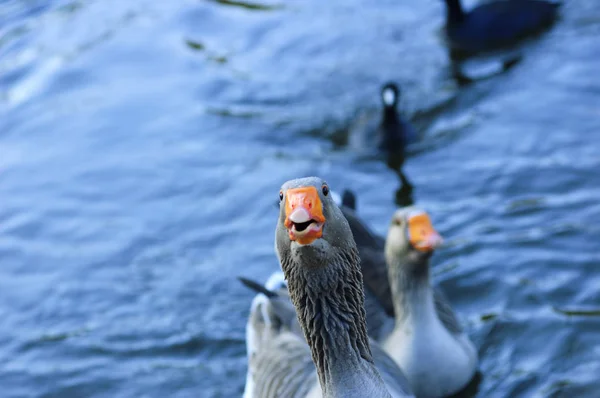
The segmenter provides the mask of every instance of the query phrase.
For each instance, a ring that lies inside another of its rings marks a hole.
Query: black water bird
[[[521,39],[536,33],[551,25],[555,21],[560,4],[541,0],[515,0],[493,1],[478,6],[466,12],[462,6],[460,0],[445,0],[447,7],[445,32],[447,40],[450,46],[453,58],[458,58],[476,53],[494,50],[510,45]]]
[[[403,164],[405,149],[408,144],[415,136],[415,132],[411,124],[402,118],[397,111],[397,106],[400,95],[400,89],[394,82],[389,82],[381,87],[381,98],[383,107],[382,116],[378,131],[378,149],[388,155],[388,164],[392,163],[399,168]],[[397,159],[391,162],[390,159]]]

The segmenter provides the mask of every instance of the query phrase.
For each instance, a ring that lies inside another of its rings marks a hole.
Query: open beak
[[[442,244],[443,240],[440,235],[433,227],[429,217],[426,213],[418,213],[408,218],[408,234],[411,245],[416,249],[422,252],[431,252],[433,251]]]
[[[290,240],[295,241],[303,246],[311,243],[322,236],[323,226],[326,220],[323,214],[323,206],[316,188],[311,186],[298,188],[288,189],[286,195],[285,212],[286,216],[284,224],[288,230]]]

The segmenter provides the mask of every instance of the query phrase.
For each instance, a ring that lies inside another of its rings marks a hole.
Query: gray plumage
[[[346,207],[342,207],[342,212],[348,221],[357,245],[361,259],[361,268],[364,280],[367,314],[367,319],[369,335],[379,342],[390,333],[393,328],[394,320],[394,307],[384,251],[386,239],[374,233],[357,215],[355,211]],[[433,287],[435,310],[444,326],[454,333],[462,333],[462,328],[445,294],[437,287]]]
[[[466,386],[475,374],[478,362],[476,349],[462,329],[449,303],[441,291],[435,292],[431,285],[429,259],[441,239],[431,226],[422,223],[428,219],[423,211],[413,208],[405,208],[396,212],[392,218],[385,245],[385,254],[390,284],[394,303],[395,325],[391,334],[384,340],[383,347],[405,372],[416,395],[420,397],[444,397],[458,392]],[[410,223],[412,219],[420,221],[411,241]]]
[[[356,242],[361,260],[361,269],[363,276],[365,296],[365,303],[368,332],[369,336],[380,342],[393,328],[394,307],[388,277],[387,268],[385,264],[384,250],[385,240],[372,232],[358,217],[354,210],[342,205],[341,210],[347,220]]]
[[[451,306],[449,301],[443,291],[436,287],[432,288],[435,308],[437,313],[438,317],[446,329],[450,332],[454,334],[463,334],[463,328]]]
[[[371,348],[366,331],[363,285],[359,256],[348,223],[337,206],[323,188],[325,184],[320,178],[313,177],[286,182],[281,189],[284,197],[288,189],[303,187],[316,187],[326,221],[323,228],[322,237],[303,245],[291,240],[284,224],[286,198],[282,202],[276,232],[276,249],[302,331],[310,349],[310,354],[316,367],[319,384],[311,389],[310,396],[338,397],[397,397],[410,396],[408,385],[401,370],[379,347]],[[384,359],[375,364],[373,352]],[[255,389],[260,380],[254,379]]]
[[[258,283],[244,278],[239,278],[242,283],[258,293],[253,303],[248,325],[255,330],[248,334],[262,334],[262,344],[255,354],[249,356],[247,383],[244,398],[255,397],[303,397],[318,384],[316,369],[310,356],[310,351],[300,328],[295,309],[290,299],[283,273],[279,272],[273,274],[265,286],[256,287]],[[397,369],[397,366],[385,351],[376,343],[370,340],[372,354],[377,369]],[[398,375],[393,372],[380,372],[385,384],[394,385],[398,384],[406,389],[409,384],[403,374],[397,379]],[[269,328],[265,328],[265,324],[270,324]],[[302,339],[300,344],[298,338]]]
[[[246,339],[248,362],[248,367],[244,398],[281,397],[306,397],[311,388],[317,383],[316,371],[311,359],[310,351],[305,341],[301,331],[282,276],[275,275],[266,283],[265,287],[271,294],[258,293],[253,300],[246,330]],[[245,282],[245,285],[257,290]]]

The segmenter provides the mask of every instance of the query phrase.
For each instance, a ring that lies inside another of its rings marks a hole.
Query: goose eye
[[[279,193],[279,200],[282,201],[283,199],[283,193],[281,190]]]
[[[398,226],[402,225],[402,220],[398,219],[394,219],[393,224]]]
[[[322,187],[322,191],[323,195],[327,196],[329,192],[329,189],[327,185],[323,185]]]

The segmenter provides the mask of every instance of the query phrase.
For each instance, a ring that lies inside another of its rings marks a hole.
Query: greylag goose
[[[431,224],[429,216],[422,210],[413,207],[397,210],[392,218],[385,243],[385,257],[395,316],[393,332],[383,341],[383,347],[403,370],[408,378],[413,390],[418,397],[443,397],[460,391],[466,386],[476,373],[478,361],[477,351],[457,319],[447,299],[439,289],[433,288],[431,284],[429,259],[442,240]]]
[[[248,364],[245,388],[243,398],[276,397],[306,397],[309,389],[317,382],[316,372],[310,357],[310,352],[305,342],[297,320],[295,310],[290,301],[285,282],[282,273],[276,273],[267,281],[264,287],[248,279],[240,278],[243,283],[258,293],[252,301],[250,313],[246,327],[246,341]]]
[[[407,381],[401,370],[379,346],[370,344],[366,332],[363,285],[358,254],[350,229],[338,206],[334,203],[326,183],[319,178],[310,177],[286,182],[280,192],[280,214],[276,229],[275,246],[288,286],[290,296],[304,338],[299,337],[291,326],[283,326],[284,322],[270,322],[270,327],[264,328],[261,320],[280,317],[269,315],[278,311],[266,311],[263,306],[255,305],[249,321],[250,340],[263,343],[253,345],[249,360],[249,374],[245,397],[403,397],[412,396]],[[263,294],[263,302],[275,299]],[[265,337],[251,336],[256,332],[264,333]]]

